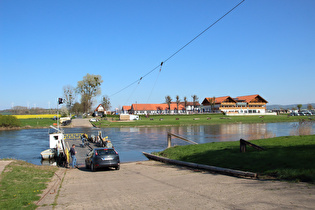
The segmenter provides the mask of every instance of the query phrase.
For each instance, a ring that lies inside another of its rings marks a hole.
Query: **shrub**
[[[0,127],[20,127],[21,123],[20,125],[20,122],[16,117],[12,116],[4,115],[0,115]]]

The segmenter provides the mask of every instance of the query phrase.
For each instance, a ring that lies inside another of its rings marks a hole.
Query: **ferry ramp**
[[[90,123],[88,118],[83,118],[85,119],[81,118],[76,118],[78,119],[73,119],[71,123],[71,127],[92,127],[94,126]]]

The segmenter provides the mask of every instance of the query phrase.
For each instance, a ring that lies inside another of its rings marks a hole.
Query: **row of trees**
[[[57,110],[55,109],[47,109],[36,107],[37,108],[33,107],[31,108],[23,106],[14,106],[10,111],[11,114],[18,115],[27,115],[44,114],[55,114]]]
[[[165,95],[165,103],[168,104],[169,108],[170,111],[170,106],[172,102],[173,98],[172,100],[171,96],[167,95],[166,97]],[[197,95],[193,95],[191,96],[193,100],[193,106],[196,107],[197,102],[198,104],[199,97],[198,99]],[[175,101],[177,105],[177,111],[179,108],[179,104],[183,101],[181,101],[179,96],[177,94],[176,99],[176,101]],[[186,109],[188,101],[187,102],[187,98],[186,95],[183,99],[184,104],[185,108]]]
[[[80,81],[78,81],[77,86],[76,88],[72,86],[68,85],[63,87],[64,99],[65,102],[68,109],[71,113],[79,114],[80,113],[87,113],[91,111],[92,107],[95,97],[101,95],[101,85],[103,82],[101,75],[98,75],[88,74],[82,78],[84,79]],[[108,96],[104,95],[102,98],[101,104],[103,105],[106,110],[110,110],[111,106],[110,100]],[[80,95],[80,102],[76,101],[78,95]]]
[[[310,104],[307,105],[307,110],[313,110],[313,106]],[[297,107],[299,111],[301,111],[302,105],[303,104],[298,104]]]

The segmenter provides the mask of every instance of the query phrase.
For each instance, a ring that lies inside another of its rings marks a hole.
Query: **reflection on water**
[[[291,135],[311,135],[313,132],[313,123],[314,125],[313,121],[301,121],[292,128],[294,129],[291,129],[290,134]]]
[[[147,160],[142,154],[143,151],[147,152],[160,151],[167,147],[167,133],[170,132],[199,143],[203,143],[223,141],[237,141],[242,138],[248,140],[283,136],[307,134],[314,134],[315,128],[314,123],[302,123],[294,122],[292,123],[279,123],[257,124],[234,124],[212,125],[192,126],[170,127],[153,127],[109,128],[95,129],[97,128],[66,128],[64,133],[86,133],[90,135],[96,135],[101,130],[104,136],[108,136],[118,151],[123,162]],[[48,129],[31,129],[29,130],[5,131],[0,131],[0,158],[13,158],[25,160],[32,163],[40,165],[41,161],[40,153],[49,147],[48,136]],[[187,143],[172,137],[172,145],[185,145]]]

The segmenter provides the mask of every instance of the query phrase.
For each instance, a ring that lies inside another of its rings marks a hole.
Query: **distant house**
[[[144,114],[142,115],[151,114],[168,114],[183,113],[185,109],[183,105],[181,104],[179,104],[178,109],[177,111],[177,104],[175,103],[171,103],[170,106],[170,110],[168,104],[133,104],[132,103],[130,112],[133,114]]]
[[[130,114],[131,110],[131,106],[123,106],[121,112],[123,114]]]
[[[268,102],[263,98],[259,95],[257,94],[255,95],[241,96],[234,98],[233,98],[229,96],[219,97],[209,98],[205,98],[202,103],[202,112],[222,112],[228,115],[232,115],[253,114],[266,114],[266,105]]]
[[[133,104],[130,106],[123,106],[121,112],[123,114],[145,114],[143,115],[150,114],[178,114],[185,113],[200,112],[200,103],[198,102],[187,102],[185,108],[185,102],[180,102],[177,107],[177,102],[171,102],[170,107],[170,111],[168,104],[165,103],[161,104]]]
[[[105,113],[106,115],[106,111],[102,104],[99,104],[97,108],[95,109],[93,114],[95,115],[93,116],[102,116],[100,117],[104,116]]]
[[[200,110],[200,103],[198,102],[187,102],[186,104],[186,108],[185,106],[185,102],[181,102],[178,104],[180,104],[185,107],[184,110],[189,113],[194,112],[199,112]],[[176,104],[176,102],[171,102],[174,103]]]

